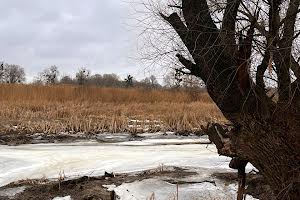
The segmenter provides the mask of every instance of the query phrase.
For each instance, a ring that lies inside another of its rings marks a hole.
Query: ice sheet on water
[[[121,143],[116,143],[106,144],[94,142],[86,142],[67,144],[43,144],[12,146],[0,146],[0,187],[15,181],[27,179],[32,179],[45,177],[48,178],[57,178],[60,172],[64,172],[67,178],[74,178],[80,176],[95,176],[102,175],[107,171],[118,173],[139,171],[151,169],[155,168],[162,164],[170,166],[186,167],[184,166],[211,169],[216,171],[229,170],[228,166],[230,159],[225,157],[219,156],[214,145],[185,144],[186,140],[172,139],[168,140],[166,139],[162,142],[169,145],[161,145],[160,140],[153,140],[139,141],[136,143],[145,143],[150,144],[145,146],[141,145],[137,145],[127,146]],[[174,141],[182,143],[182,145],[172,145]]]
[[[214,145],[196,145],[198,144],[174,146],[176,145],[134,146],[124,146],[116,144],[102,144],[90,142],[88,143],[61,144],[24,145],[14,147],[4,146],[0,146],[0,187],[14,181],[23,180],[28,178],[32,179],[41,177],[54,178],[58,177],[59,173],[63,170],[67,177],[75,177],[84,175],[93,176],[102,175],[106,171],[110,171],[118,173],[123,172],[128,172],[145,170],[155,168],[162,164],[173,166],[189,166],[209,168],[228,168],[229,159],[217,155]]]
[[[171,184],[162,180],[156,179],[145,179],[147,180],[132,182],[134,183],[125,183],[118,187],[114,189],[114,190],[121,200],[144,199],[150,199],[151,197],[155,197],[154,199],[166,200],[173,199],[177,199],[177,194],[180,200],[189,200],[193,199],[198,200],[202,199],[213,200],[219,199],[226,200],[236,199],[236,190],[231,187],[227,187],[224,185],[220,185],[206,182],[193,184],[188,184],[178,185],[178,193],[176,184]],[[247,200],[254,200],[256,199],[248,195]]]
[[[117,145],[132,146],[147,146],[164,145],[176,145],[193,144],[197,144],[208,143],[209,141],[209,140],[199,138],[201,139],[150,139],[138,141],[134,141],[122,142]]]

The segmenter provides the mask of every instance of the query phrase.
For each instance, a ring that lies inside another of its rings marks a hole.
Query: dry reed
[[[194,91],[170,90],[157,90],[114,88],[82,87],[62,85],[56,86],[16,85],[8,85],[2,84],[0,87],[0,127],[2,132],[12,128],[28,132],[43,132],[47,133],[70,132],[100,133],[103,132],[135,132],[150,131],[148,132],[161,131],[193,132],[201,130],[199,126],[211,121],[224,121],[224,117],[213,103],[206,92]]]

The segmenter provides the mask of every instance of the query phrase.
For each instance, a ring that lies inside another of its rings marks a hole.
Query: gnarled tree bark
[[[224,130],[217,125],[210,126],[209,137],[215,143],[220,154],[250,162],[256,167],[269,183],[278,199],[300,199],[300,113],[299,64],[292,55],[292,49],[295,32],[295,27],[300,0],[290,0],[285,17],[281,22],[279,14],[282,7],[282,0],[267,1],[269,5],[269,29],[267,30],[258,23],[259,13],[251,15],[246,13],[249,21],[248,33],[244,39],[248,42],[237,43],[237,31],[236,24],[238,12],[243,0],[227,0],[224,13],[222,27],[218,29],[211,17],[210,10],[206,0],[182,0],[182,18],[175,12],[170,15],[160,14],[173,28],[184,43],[193,59],[191,62],[179,54],[177,56],[182,65],[194,75],[200,77],[206,84],[208,93],[227,119],[231,121],[234,127],[230,130]],[[259,33],[266,39],[262,63],[257,67],[256,81],[247,75],[252,55],[251,50],[255,32]],[[276,69],[278,80],[279,101],[272,100],[267,94],[264,78],[265,72],[269,66]],[[292,83],[290,69],[294,72],[298,79]],[[247,81],[250,85],[241,89],[241,81]],[[239,70],[242,65],[245,69],[240,76]],[[240,174],[244,173],[241,168]]]

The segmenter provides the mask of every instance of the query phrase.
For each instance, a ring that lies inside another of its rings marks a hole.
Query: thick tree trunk
[[[241,129],[228,131],[222,129],[220,125],[212,125],[207,131],[211,139],[216,145],[221,155],[233,157],[238,157],[248,161],[256,167],[265,178],[267,182],[271,187],[278,199],[294,200],[298,200],[300,196],[300,144],[299,140],[300,136],[300,125],[291,120],[290,119],[289,124],[285,118],[267,122],[256,121],[250,119],[249,123],[243,125]],[[238,167],[234,167],[232,168],[239,169]]]
[[[228,76],[223,76],[219,74],[218,79],[213,81],[207,81],[208,92],[226,117],[233,123],[234,128],[226,131],[219,126],[211,128],[209,132],[211,141],[215,143],[221,155],[232,157],[238,157],[251,163],[256,167],[265,178],[267,182],[271,187],[275,196],[279,199],[288,200],[298,200],[300,196],[300,111],[296,108],[296,104],[290,105],[275,105],[258,87],[248,91],[247,95],[243,96],[235,83],[228,84]],[[226,95],[225,90],[230,91]],[[241,193],[238,197],[241,198]]]
[[[175,30],[193,57],[193,61],[188,60],[179,54],[177,56],[182,65],[194,75],[200,77],[206,84],[208,93],[227,119],[231,121],[234,128],[226,130],[219,125],[213,125],[207,128],[208,135],[217,147],[219,154],[248,161],[254,165],[265,178],[278,199],[295,200],[300,199],[300,92],[299,85],[300,76],[299,71],[300,67],[291,54],[291,47],[293,40],[295,20],[300,2],[299,0],[291,0],[288,7],[287,16],[294,19],[283,22],[284,26],[283,38],[279,43],[279,26],[282,26],[279,15],[280,7],[282,0],[270,1],[269,23],[270,27],[268,31],[257,22],[255,16],[250,16],[250,27],[246,37],[240,36],[240,43],[236,44],[236,30],[235,24],[239,6],[243,4],[241,0],[227,0],[227,5],[225,9],[222,26],[218,29],[211,17],[209,8],[206,0],[182,0],[182,11],[185,21],[175,12],[168,16],[160,14]],[[258,71],[256,83],[249,77],[248,70],[250,66],[252,43],[254,27],[267,38],[264,59]],[[278,74],[279,95],[279,102],[275,102],[267,96],[263,76],[266,69],[271,66],[274,60]],[[298,80],[291,84],[289,68],[293,69]],[[278,49],[278,42],[282,48]],[[243,179],[241,184],[243,188]]]
[[[300,151],[300,145],[299,140],[300,134],[300,128],[298,124],[294,127],[290,127],[290,125],[284,123],[288,121],[273,121],[269,123],[261,124],[252,120],[249,124],[245,124],[240,132],[241,134],[236,144],[237,154],[246,158],[258,169],[265,178],[279,199],[299,199],[300,195]],[[295,121],[290,121],[290,123],[295,123]]]
[[[294,109],[295,107],[284,104],[275,106],[269,98],[264,94],[262,90],[254,88],[243,95],[239,89],[238,84],[234,78],[229,78],[230,74],[225,72],[211,77],[219,77],[216,79],[207,81],[207,88],[210,95],[224,114],[224,116],[232,122],[235,129],[224,135],[218,133],[212,141],[216,144],[220,154],[233,157],[238,157],[247,160],[255,166],[265,178],[267,182],[271,187],[275,195],[278,199],[289,200],[298,200],[300,196],[300,111]],[[229,80],[234,80],[230,83],[229,84]],[[217,138],[221,136],[221,140]],[[220,62],[224,66],[224,63]]]

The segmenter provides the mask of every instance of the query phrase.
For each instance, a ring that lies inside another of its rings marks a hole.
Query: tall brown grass
[[[197,91],[169,90],[157,90],[114,88],[84,87],[70,86],[47,86],[25,85],[6,85],[2,84],[0,87],[0,124],[2,132],[14,127],[22,131],[51,133],[64,132],[85,132],[89,133],[112,132],[164,131],[183,131],[194,132],[200,130],[200,125],[206,124],[209,121],[224,121],[223,117],[206,92]]]

